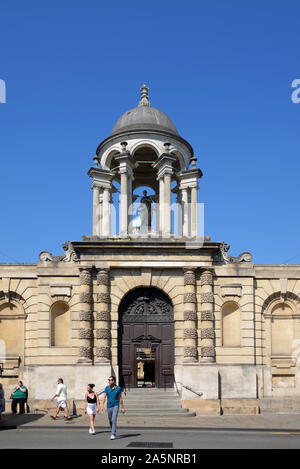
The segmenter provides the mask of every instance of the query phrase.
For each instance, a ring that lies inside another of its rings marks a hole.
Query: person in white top
[[[70,420],[71,418],[69,414],[68,408],[67,405],[67,390],[66,386],[63,382],[63,378],[59,378],[57,382],[57,389],[56,394],[52,397],[51,402],[56,398],[57,400],[56,408],[56,412],[54,416],[50,416],[54,421],[57,417],[61,409],[63,409],[65,415],[65,419]]]

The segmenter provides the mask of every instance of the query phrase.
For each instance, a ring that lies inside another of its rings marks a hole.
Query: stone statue
[[[151,197],[147,195],[147,190],[143,191],[143,196],[141,199],[141,203],[139,207],[141,211],[141,229],[144,230],[150,231],[151,229],[152,213],[152,203],[153,201]]]

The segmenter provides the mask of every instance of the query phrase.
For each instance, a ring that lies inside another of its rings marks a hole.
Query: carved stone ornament
[[[187,321],[196,321],[197,319],[197,312],[195,311],[190,310],[188,311],[184,311],[184,320]]]
[[[214,339],[215,335],[214,330],[213,328],[203,328],[201,331],[201,338],[204,339]]]
[[[184,303],[196,303],[197,299],[196,298],[196,294],[194,293],[185,293],[184,296]]]
[[[214,346],[205,346],[201,348],[201,356],[203,357],[214,358],[215,356],[215,350]]]
[[[86,285],[90,286],[92,281],[92,279],[91,272],[87,269],[80,271],[80,285]]]
[[[193,346],[185,346],[184,349],[184,357],[187,358],[196,358],[197,356],[197,347]]]
[[[207,310],[205,310],[201,312],[201,320],[204,321],[212,321],[214,320],[214,316],[213,311]]]
[[[106,329],[100,328],[96,330],[96,338],[99,339],[110,339],[111,334],[109,329]]]
[[[219,248],[219,249],[218,253],[214,255],[213,259],[217,262],[226,264],[231,263],[252,262],[253,258],[251,253],[249,252],[244,252],[237,257],[231,256],[227,254],[228,250],[230,249],[230,245],[226,244],[227,243],[222,243]]]
[[[96,356],[99,358],[103,358],[110,359],[110,347],[96,347]]]
[[[195,285],[196,281],[196,278],[195,271],[191,270],[186,270],[184,273],[184,285]]]
[[[96,320],[99,321],[109,321],[109,312],[107,311],[97,311],[96,314]]]
[[[105,293],[101,292],[103,293],[98,293],[97,298],[98,302],[101,303],[107,303],[105,304],[109,303],[109,300],[110,298],[108,293]]]
[[[109,284],[109,272],[105,270],[102,270],[98,272],[97,277],[97,281],[98,285],[103,285],[108,286]]]
[[[214,296],[212,292],[207,292],[205,293],[201,293],[201,303],[213,303],[214,299]]]
[[[59,262],[78,262],[79,260],[71,242],[69,241],[65,243],[62,246],[66,253],[58,256],[53,256],[50,252],[46,251],[42,251],[39,255],[39,257],[40,261]]]
[[[197,330],[192,328],[188,328],[184,329],[184,338],[189,338],[196,339],[197,337]]]
[[[86,347],[82,346],[80,347],[79,348],[79,356],[85,358],[91,358],[92,354],[92,348],[90,347]]]
[[[90,339],[94,336],[93,335],[92,329],[85,328],[81,328],[79,331],[79,335],[80,339]]]
[[[79,320],[82,321],[90,322],[92,319],[92,312],[90,311],[81,311],[79,314]]]
[[[173,310],[172,305],[168,297],[161,292],[155,289],[139,287],[128,294],[124,299],[121,305],[122,317],[122,322],[150,323],[167,322],[173,321]]]
[[[212,285],[213,283],[213,277],[212,272],[208,271],[206,271],[201,274],[201,286],[208,285]]]
[[[80,303],[88,303],[88,304],[92,302],[92,293],[88,292],[81,292],[79,296],[79,299]]]

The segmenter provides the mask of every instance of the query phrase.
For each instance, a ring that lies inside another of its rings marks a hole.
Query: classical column
[[[104,188],[103,192],[102,213],[102,236],[107,237],[109,237],[111,233],[111,229],[110,210],[110,191],[108,188]]]
[[[196,278],[194,269],[184,269],[184,362],[197,362],[197,324],[196,291]]]
[[[206,362],[215,362],[215,343],[214,320],[214,306],[213,283],[213,273],[209,270],[204,270],[201,275],[201,361]]]
[[[110,329],[109,306],[109,271],[105,269],[98,271],[97,277],[97,281],[98,291],[97,297],[96,326],[96,338],[95,342],[96,348],[96,363],[106,363],[110,362],[110,345],[111,333]]]
[[[92,280],[91,269],[83,267],[80,270],[80,296],[79,300],[81,305],[80,317],[79,318],[80,322],[79,335],[79,354],[78,363],[85,364],[92,364]]]
[[[188,189],[186,188],[182,188],[182,212],[183,224],[183,228],[182,232],[184,237],[189,237],[189,216],[188,197]]]
[[[93,235],[98,235],[99,233],[99,229],[98,225],[99,221],[99,197],[100,189],[99,187],[94,185],[93,188]]]
[[[196,237],[198,234],[198,229],[197,210],[197,187],[191,187],[191,235],[192,237]]]
[[[159,179],[159,232],[162,234],[164,231],[164,187],[164,179],[165,178],[161,177]]]
[[[164,176],[164,208],[165,206],[164,215],[164,233],[168,236],[171,232],[171,174],[167,172],[166,172]]]

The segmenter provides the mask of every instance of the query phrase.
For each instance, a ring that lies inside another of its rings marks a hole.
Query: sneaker
[[[90,427],[89,432],[91,435],[93,432],[93,431]]]
[[[113,440],[115,439],[115,435],[111,435],[110,439]]]

